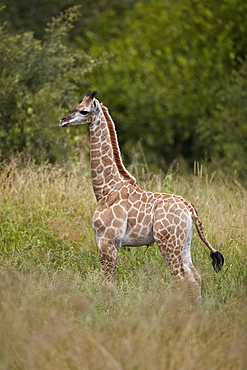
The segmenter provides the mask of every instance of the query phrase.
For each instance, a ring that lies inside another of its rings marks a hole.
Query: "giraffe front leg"
[[[101,267],[104,279],[104,281],[108,284],[114,284],[116,279],[117,258],[118,252],[118,251],[115,245],[110,241],[106,239],[100,239],[98,243],[98,248],[99,250]]]

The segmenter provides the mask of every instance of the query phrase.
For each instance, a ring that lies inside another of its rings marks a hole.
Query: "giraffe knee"
[[[112,259],[117,258],[117,249],[115,245],[111,243],[107,240],[105,239],[101,239],[99,243],[98,242],[98,247],[100,255],[101,257],[105,256],[105,258]]]
[[[182,264],[178,262],[174,264],[169,264],[170,270],[171,272],[171,276],[175,279],[173,280],[179,281],[183,281],[185,277],[185,272]]]

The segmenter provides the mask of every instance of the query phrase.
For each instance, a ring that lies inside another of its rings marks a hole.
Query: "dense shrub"
[[[0,153],[2,157],[7,158],[12,154],[18,152],[24,152],[33,158],[53,161],[64,156],[65,153],[71,153],[71,149],[67,147],[71,138],[68,131],[58,129],[58,120],[68,108],[75,104],[77,99],[76,94],[79,85],[86,86],[87,77],[94,65],[94,61],[82,51],[70,48],[67,43],[68,33],[79,13],[77,7],[73,7],[52,20],[47,26],[42,40],[37,40],[32,32],[25,32],[21,34],[12,34],[8,32],[4,23],[0,29],[0,52],[1,56],[0,63],[0,81],[1,87],[0,94],[1,118],[0,135]]]

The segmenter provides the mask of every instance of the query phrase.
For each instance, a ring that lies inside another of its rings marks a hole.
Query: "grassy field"
[[[247,194],[246,185],[217,171],[213,173],[206,173],[199,164],[195,166],[195,174],[182,175],[177,172],[154,175],[143,167],[133,166],[132,170],[138,178],[139,185],[149,190],[173,192],[181,195],[196,205],[207,236],[213,246],[224,254],[226,263],[222,272],[217,275],[212,268],[208,252],[195,232],[192,247],[193,259],[202,276],[203,284],[202,288],[204,312],[200,312],[188,302],[187,297],[175,291],[164,261],[156,247],[124,248],[120,250],[116,290],[109,291],[101,285],[99,259],[91,223],[92,216],[96,206],[87,164],[83,160],[54,166],[48,165],[35,166],[32,162],[23,161],[19,158],[6,165],[2,163],[0,171],[0,316],[0,370],[23,369],[27,370],[46,369],[148,369],[182,370],[203,369],[247,369]]]

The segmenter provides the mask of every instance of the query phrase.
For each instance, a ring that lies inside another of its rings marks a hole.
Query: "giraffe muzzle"
[[[69,122],[68,121],[67,123],[65,118],[62,118],[59,123],[60,128],[61,127],[65,127],[69,126]]]

